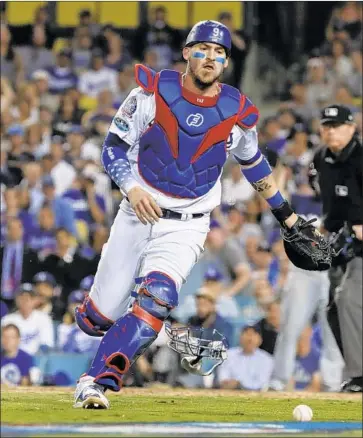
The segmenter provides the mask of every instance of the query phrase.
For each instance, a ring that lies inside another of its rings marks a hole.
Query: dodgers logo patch
[[[203,115],[199,113],[195,113],[197,114],[190,114],[186,120],[187,125],[191,127],[192,126],[198,127],[202,125],[204,121]]]
[[[115,117],[114,122],[117,127],[122,131],[124,132],[128,132],[130,129],[129,124],[124,120],[118,117]]]
[[[126,116],[127,117],[132,118],[132,116],[135,112],[137,108],[137,100],[135,96],[133,96],[125,102],[125,103],[121,110],[122,114]]]
[[[334,117],[338,116],[338,109],[336,108],[326,108],[324,112],[324,115],[327,117]]]
[[[335,194],[338,196],[344,197],[348,196],[349,191],[347,186],[339,185],[335,185]]]

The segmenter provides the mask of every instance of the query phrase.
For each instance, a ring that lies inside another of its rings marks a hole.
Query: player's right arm
[[[152,97],[139,88],[132,91],[128,97],[120,107],[114,118],[104,141],[101,158],[102,163],[107,173],[127,197],[138,218],[143,224],[152,223],[159,220],[162,215],[162,211],[150,194],[144,190],[140,184],[136,181],[132,174],[131,165],[127,154],[128,150],[137,144],[142,133],[146,130],[148,125],[151,121],[150,114],[152,107],[150,100]]]

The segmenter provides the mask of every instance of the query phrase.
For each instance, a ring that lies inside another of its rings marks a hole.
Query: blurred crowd
[[[100,151],[105,134],[119,106],[136,85],[133,73],[135,63],[140,62],[156,70],[171,68],[183,72],[186,64],[181,60],[181,48],[186,34],[168,25],[166,9],[159,7],[152,10],[148,21],[135,30],[128,39],[113,25],[99,26],[86,8],[79,15],[79,25],[70,31],[61,33],[51,24],[47,7],[39,7],[31,25],[18,31],[28,33],[19,40],[16,28],[8,25],[5,12],[1,17],[1,247],[0,252],[2,339],[1,379],[3,383],[22,384],[41,382],[35,371],[34,356],[52,351],[93,354],[100,338],[90,338],[77,328],[73,312],[90,290],[99,259],[121,199],[121,193],[104,172],[100,160]],[[151,349],[132,367],[124,384],[141,386],[157,382],[177,386],[217,387],[258,390],[268,387],[273,367],[273,355],[281,320],[281,303],[290,268],[275,221],[266,202],[259,198],[241,173],[237,163],[229,158],[222,180],[222,206],[214,211],[205,251],[182,292],[180,306],[172,315],[170,323],[215,329],[224,334],[231,348],[226,362],[209,378],[195,378],[182,370],[176,353],[166,346],[167,336],[163,330]],[[321,108],[332,103],[340,103],[350,107],[357,125],[358,135],[362,137],[362,11],[358,2],[337,3],[327,29],[325,41],[290,70],[286,78],[286,91],[280,97],[277,113],[260,121],[258,126],[260,147],[269,160],[282,191],[289,200],[309,199],[321,214],[321,207],[310,186],[307,171],[314,152],[319,146],[319,116]],[[301,334],[296,347],[296,362],[290,388],[320,391],[322,387],[319,364],[322,345],[318,319],[314,317]],[[232,30],[232,61],[225,75],[225,82],[241,88],[251,39],[242,31],[233,28],[233,18],[227,10],[216,17]]]

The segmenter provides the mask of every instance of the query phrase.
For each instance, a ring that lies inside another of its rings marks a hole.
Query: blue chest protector
[[[156,103],[156,115],[153,124],[141,137],[138,164],[140,173],[145,181],[150,185],[169,196],[194,199],[203,196],[214,186],[220,175],[227,157],[225,146],[232,129],[238,120],[243,100],[238,90],[227,85],[221,85],[221,90],[218,99],[202,106],[202,102],[208,100],[201,97],[201,104],[195,103],[183,91],[180,81],[180,73],[170,70],[163,70],[155,76],[143,66],[136,70],[136,77],[138,82],[145,90],[154,92]],[[145,78],[146,72],[148,77],[147,82]]]

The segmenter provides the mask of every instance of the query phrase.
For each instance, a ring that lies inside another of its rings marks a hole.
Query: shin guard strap
[[[99,309],[98,309],[90,296],[87,296],[82,306],[83,309],[85,310],[92,321],[93,322],[101,327],[103,326],[110,327],[111,327],[114,322],[110,319],[101,313]]]
[[[107,371],[101,373],[94,378],[94,382],[99,384],[103,386],[105,389],[109,389],[115,392],[118,392],[122,387],[122,380],[120,376],[113,372],[107,372]]]
[[[121,374],[124,374],[129,370],[130,366],[130,362],[127,356],[121,352],[117,352],[112,354],[106,359],[105,364],[110,368]]]
[[[163,325],[163,321],[155,317],[148,312],[143,309],[136,303],[134,303],[133,307],[132,312],[135,316],[149,325],[158,333],[161,331]]]

